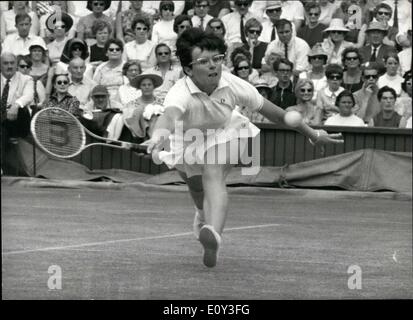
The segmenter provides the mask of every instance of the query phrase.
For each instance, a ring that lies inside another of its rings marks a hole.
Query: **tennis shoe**
[[[210,268],[215,267],[216,263],[217,263],[219,247],[221,242],[221,237],[214,229],[211,225],[205,225],[200,229],[199,239],[204,249],[204,253],[203,260],[204,265]]]

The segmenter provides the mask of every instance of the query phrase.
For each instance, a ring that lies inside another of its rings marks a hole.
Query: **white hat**
[[[349,32],[349,28],[348,30],[344,25],[344,24],[343,20],[339,18],[334,18],[336,19],[332,19],[328,28],[324,30],[324,32],[335,31]]]
[[[282,2],[280,1],[267,1],[265,10],[271,9],[278,8],[282,7]]]

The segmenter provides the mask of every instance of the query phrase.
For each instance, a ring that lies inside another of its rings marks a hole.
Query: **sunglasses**
[[[170,52],[158,52],[157,55],[162,56],[166,56],[170,55]]]
[[[93,2],[93,6],[99,6],[104,7],[105,5],[105,3],[103,2]]]
[[[248,66],[241,66],[243,67],[238,67],[237,70],[248,70],[251,68]]]
[[[111,52],[118,52],[122,50],[118,47],[119,48],[108,48],[108,51]]]
[[[300,89],[300,92],[303,93],[312,93],[313,91],[313,89],[305,89],[304,88]]]
[[[326,60],[326,57],[322,55],[317,55],[319,56],[313,56],[309,58],[312,60]]]
[[[261,33],[262,32],[258,30],[254,30],[250,29],[249,31],[248,29],[248,33],[253,34],[260,35]]]
[[[364,75],[364,79],[368,80],[369,79],[377,79],[378,77],[378,75]]]
[[[200,9],[206,8],[209,6],[207,5],[196,5],[197,8],[202,8]]]
[[[341,75],[332,75],[328,77],[328,79],[333,80],[342,80],[343,76]]]
[[[307,15],[312,16],[318,16],[321,14],[319,13],[310,13]]]
[[[166,7],[162,7],[161,10],[166,11],[174,12],[173,11],[175,10],[170,6],[164,6]]]
[[[391,14],[392,13],[383,11],[378,11],[377,13],[378,15],[382,15],[389,16],[390,18]]]
[[[66,80],[59,80],[55,83],[58,85],[67,85],[70,83]]]
[[[267,9],[266,12],[269,13],[273,13],[277,12],[277,13],[282,11],[282,8],[275,8],[273,9]]]
[[[345,60],[353,61],[358,60],[360,59],[357,57],[346,57]]]
[[[243,7],[245,8],[249,6],[249,3],[247,2],[235,2],[235,5],[239,7]]]
[[[149,29],[146,27],[142,27],[144,28],[140,27],[138,27],[134,30],[141,31],[146,31]]]
[[[179,25],[178,28],[181,29],[188,29],[193,28],[189,25]]]
[[[19,68],[23,68],[28,69],[30,68],[29,65],[25,64],[19,64]]]

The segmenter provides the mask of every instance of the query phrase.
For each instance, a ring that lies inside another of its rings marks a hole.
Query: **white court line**
[[[107,241],[87,243],[75,245],[52,247],[41,248],[35,249],[14,251],[2,252],[2,255],[10,255],[30,253],[37,252],[44,252],[49,251],[70,249],[87,247],[104,245],[111,244],[119,243],[136,241],[153,240],[171,238],[181,237],[191,235],[194,233],[192,232],[184,232],[186,233],[181,233],[159,236],[148,237],[127,239],[111,240]],[[239,227],[225,229],[226,232],[230,231],[234,231],[250,229],[263,228],[268,227],[279,226],[279,224],[266,224],[264,225],[255,225],[251,226]]]

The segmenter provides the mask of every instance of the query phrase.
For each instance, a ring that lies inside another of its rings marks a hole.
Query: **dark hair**
[[[137,61],[127,61],[129,62],[125,62],[122,68],[122,73],[125,77],[127,73],[127,72],[130,67],[134,65],[138,66],[139,70],[139,74],[143,73],[142,72],[142,69],[140,63]]]
[[[82,50],[81,59],[86,60],[89,56],[88,46],[87,46],[86,42],[82,40],[77,38],[73,38],[66,42],[60,60],[61,61],[68,64],[73,57],[72,54],[73,48],[71,48],[75,45],[77,45],[81,46]]]
[[[95,37],[97,32],[105,29],[106,27],[108,30],[109,36],[112,32],[112,27],[107,21],[103,20],[95,20],[93,23],[91,30],[92,30],[92,33]]]
[[[17,65],[18,66],[20,62],[21,61],[23,60],[29,67],[30,68],[32,67],[32,63],[31,59],[29,55],[18,55],[16,59]]]
[[[255,18],[251,18],[247,20],[244,27],[245,31],[248,32],[251,28],[258,27],[261,33],[263,29],[263,28],[262,24]]]
[[[375,7],[374,11],[374,15],[375,17],[378,13],[379,9],[383,8],[389,11],[390,11],[390,18],[392,17],[393,11],[392,9],[388,4],[384,3],[380,3]]]
[[[350,91],[346,90],[344,90],[338,95],[335,102],[335,106],[337,106],[338,108],[340,100],[344,97],[350,97],[352,101],[354,107],[355,103],[356,105],[355,99],[353,95]]]
[[[69,74],[65,73],[61,73],[57,74],[54,74],[52,80],[52,84],[55,84],[57,79],[59,76],[64,76],[68,78],[66,79],[70,79],[69,76]]]
[[[289,20],[285,19],[281,19],[276,22],[276,29],[279,30],[284,28],[286,26],[284,25],[289,25],[291,28],[292,30],[292,24]]]
[[[398,55],[397,52],[392,50],[393,51],[388,52],[383,58],[384,63],[386,63],[389,58],[394,58],[399,64],[400,62],[400,60]]]
[[[345,65],[345,59],[348,53],[356,53],[360,64],[361,66],[363,62],[363,58],[360,52],[357,48],[353,47],[348,47],[344,49],[341,56],[341,60],[344,67]]]
[[[173,30],[176,33],[178,33],[178,27],[181,23],[185,21],[189,21],[191,28],[193,26],[191,18],[188,15],[182,14],[180,15],[179,15],[174,19]]]
[[[382,97],[385,92],[390,92],[393,96],[395,100],[397,97],[396,91],[392,88],[388,86],[384,86],[378,90],[377,97],[380,102],[382,98]]]
[[[343,73],[343,69],[340,65],[336,64],[329,64],[326,66],[325,73],[326,77],[328,78],[333,74],[340,74],[342,77]]]
[[[135,30],[137,24],[140,23],[145,25],[148,29],[148,31],[151,27],[151,23],[149,19],[147,17],[143,16],[136,16],[133,21],[131,25],[132,30]]]
[[[292,62],[287,59],[283,58],[281,58],[274,61],[273,66],[274,71],[278,71],[280,64],[285,64],[291,67],[291,71],[293,71],[294,65]]]
[[[124,45],[122,41],[116,38],[112,38],[110,39],[106,42],[105,47],[104,46],[105,51],[109,51],[108,50],[111,44],[116,44],[121,50],[122,53],[124,49]]]
[[[404,80],[402,84],[401,83],[401,87],[404,92],[408,92],[407,91],[406,85],[407,87],[407,81],[412,79],[412,70],[408,70],[410,71],[405,72],[403,76]]]
[[[20,13],[15,16],[15,25],[16,25],[21,21],[26,20],[24,19],[29,19],[31,23],[32,19],[31,16],[27,13]]]
[[[378,75],[380,72],[381,66],[376,62],[369,62],[364,64],[363,64],[361,68],[362,73],[364,76],[365,71],[369,70],[373,70],[377,71]]]
[[[171,49],[167,44],[163,43],[159,43],[158,46],[157,44],[154,51],[156,55],[158,50],[158,49],[162,47],[164,47],[168,48],[168,49],[171,54]]]
[[[214,18],[210,20],[209,20],[207,24],[206,31],[207,32],[213,32],[211,25],[213,23],[219,22],[221,25],[223,32],[224,37],[226,33],[226,29],[224,24],[220,18]]]
[[[192,62],[192,55],[193,49],[197,47],[203,50],[215,51],[216,49],[220,54],[225,54],[227,48],[225,44],[224,40],[214,34],[205,32],[198,28],[192,28],[184,31],[178,39],[176,45],[177,49],[176,54],[179,58],[181,63],[182,68],[186,67],[190,67],[190,63]]]
[[[194,5],[195,5],[199,4],[203,2],[207,2],[208,7],[209,5],[209,1],[207,0],[196,0],[194,1]]]
[[[234,3],[236,5],[238,4],[236,3],[244,2],[248,2],[250,6],[252,4],[253,0],[242,0],[244,1],[240,0],[235,0]]]
[[[252,60],[252,56],[250,52],[246,47],[242,46],[241,47],[237,47],[231,52],[230,56],[230,60],[233,66],[235,64],[235,60],[237,56],[237,55],[241,54],[245,56],[247,59],[251,61]]]
[[[235,59],[233,74],[236,75],[237,75],[238,67],[241,62],[247,62],[247,63],[249,67],[249,74],[251,74],[252,70],[252,65],[251,61],[243,57],[239,57]]]
[[[162,0],[160,3],[159,8],[159,12],[160,12],[165,8],[172,8],[172,12],[173,11],[175,10],[175,6],[173,1],[167,0]]]
[[[304,7],[306,12],[309,13],[311,9],[318,9],[321,14],[321,6],[317,3],[309,2],[311,3],[306,3],[306,5]]]

